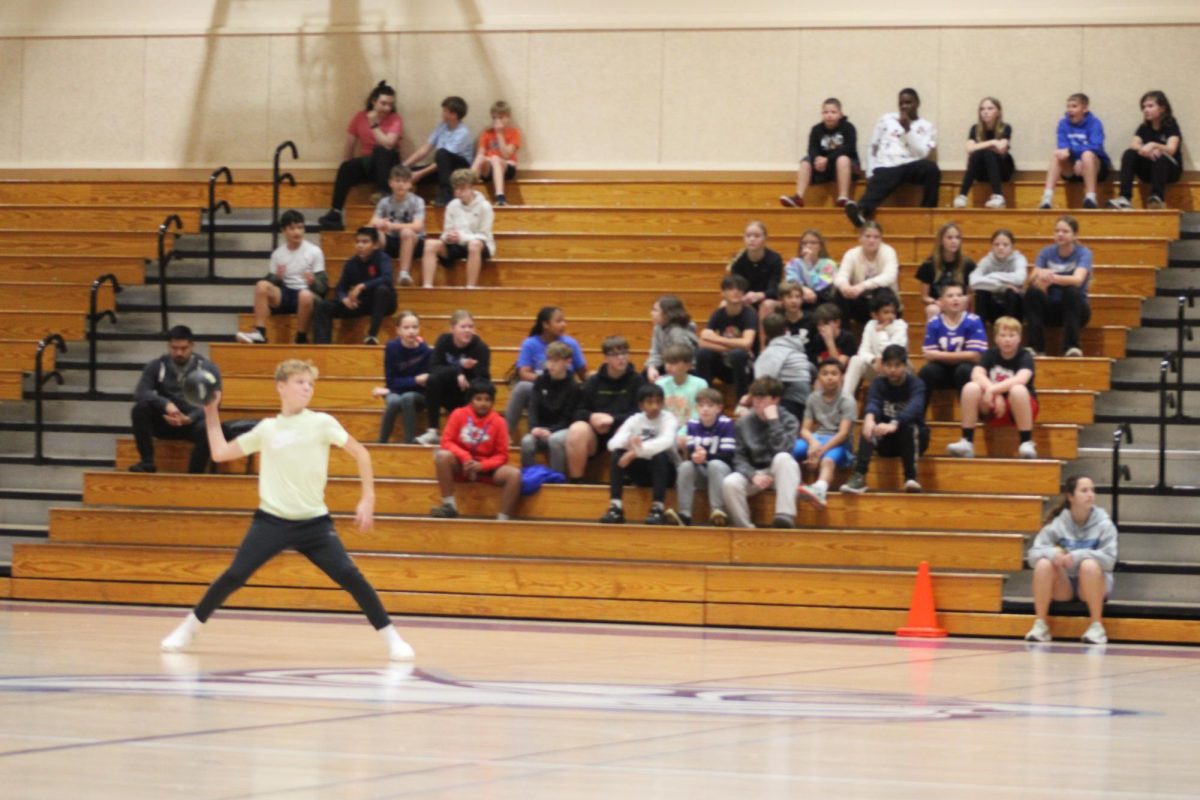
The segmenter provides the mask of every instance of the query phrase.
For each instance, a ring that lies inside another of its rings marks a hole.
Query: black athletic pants
[[[442,410],[452,411],[465,405],[469,399],[465,391],[460,388],[457,381],[459,373],[455,368],[442,368],[430,371],[425,388],[427,423],[428,427],[435,429],[439,427],[439,418]]]
[[[355,309],[348,308],[340,300],[318,299],[314,312],[313,321],[314,343],[319,344],[331,343],[333,319],[356,318],[369,315],[371,319],[368,334],[373,337],[377,337],[383,320],[386,316],[395,312],[397,305],[396,291],[390,286],[380,286],[368,292],[364,291],[360,298],[359,306]]]
[[[435,155],[435,159],[438,188],[437,193],[438,201],[447,205],[453,198],[453,189],[450,182],[452,173],[457,170],[471,167],[470,163],[459,155],[445,149],[438,149]]]
[[[194,615],[203,623],[235,591],[243,586],[255,572],[272,558],[287,549],[294,549],[303,555],[340,586],[352,595],[376,630],[389,626],[390,620],[375,590],[362,574],[347,553],[328,515],[300,521],[282,519],[258,509],[230,567],[211,584],[204,596],[194,608]]]
[[[1049,324],[1061,324],[1063,330],[1061,347],[1063,351],[1080,347],[1080,330],[1090,322],[1091,311],[1086,297],[1079,287],[1060,287],[1056,297],[1034,287],[1027,288],[1024,297],[1025,322],[1029,346],[1039,353],[1045,353],[1045,327]]]
[[[1140,156],[1136,150],[1128,149],[1123,152],[1120,170],[1120,195],[1129,200],[1132,196],[1132,185],[1135,174],[1143,183],[1150,183],[1152,194],[1165,200],[1166,184],[1178,181],[1182,173],[1182,169],[1178,161],[1163,157],[1153,160]]]
[[[188,466],[188,473],[205,473],[210,460],[210,452],[205,423],[203,418],[189,425],[176,427],[168,424],[163,418],[163,413],[148,401],[140,401],[134,404],[131,414],[132,428],[141,463],[154,464],[155,459],[153,438],[193,441],[193,447]]]
[[[751,379],[750,365],[753,359],[747,350],[738,349],[722,352],[700,347],[697,354],[695,373],[711,385],[715,378],[720,378],[723,382],[734,385],[737,398],[741,398],[748,390]]]
[[[961,393],[962,388],[971,381],[971,376],[974,368],[978,362],[965,362],[951,363],[928,361],[918,373],[918,377],[925,385],[925,404],[927,409],[935,389],[953,388],[957,393]]]
[[[876,168],[867,183],[865,191],[858,203],[861,213],[868,218],[902,183],[917,184],[923,187],[921,207],[932,208],[937,206],[941,175],[939,167],[934,163],[926,159],[918,159],[908,163],[894,167]]]
[[[335,180],[331,207],[340,210],[344,209],[347,196],[353,186],[364,183],[373,183],[377,191],[385,195],[391,193],[388,181],[391,168],[398,164],[400,160],[398,150],[389,149],[376,145],[370,156],[355,157],[343,162],[339,167]]]
[[[917,458],[928,449],[930,438],[930,429],[922,424],[903,423],[893,433],[873,441],[861,436],[854,468],[854,472],[866,476],[872,456],[877,451],[882,457],[901,457],[905,480],[917,480]]]
[[[1022,320],[1022,295],[1016,291],[1004,289],[999,291],[975,290],[974,295],[976,313],[987,323],[994,323],[1000,316],[1010,316]]]
[[[988,180],[993,194],[1002,194],[1003,182],[1010,180],[1015,170],[1014,162],[1010,155],[1002,156],[991,148],[973,151],[969,156],[959,194],[966,195],[975,180]]]
[[[618,461],[627,452],[624,448],[613,451],[610,472],[610,499],[621,499],[625,477],[628,476],[631,482],[638,486],[652,488],[652,497],[655,502],[664,502],[667,490],[675,483],[676,469],[668,452],[660,453],[649,459],[635,458],[628,467],[621,468]]]

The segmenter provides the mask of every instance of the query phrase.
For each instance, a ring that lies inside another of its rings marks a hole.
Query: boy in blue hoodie
[[[355,236],[355,255],[346,261],[336,287],[334,300],[318,299],[313,317],[314,341],[318,344],[329,344],[332,338],[332,320],[370,316],[370,325],[364,344],[377,345],[379,332],[383,319],[396,311],[397,299],[392,280],[392,262],[386,252],[377,248],[378,241],[375,229],[361,226]]]
[[[861,494],[867,491],[866,475],[875,450],[884,456],[897,456],[901,458],[905,478],[904,491],[917,494],[923,490],[917,479],[917,459],[929,446],[930,432],[924,421],[925,403],[925,383],[909,372],[906,349],[899,345],[888,345],[881,357],[881,374],[870,383],[862,424],[859,444],[853,475],[840,489],[844,493]]]
[[[1102,122],[1089,111],[1089,97],[1082,93],[1074,93],[1067,99],[1066,114],[1058,123],[1057,134],[1057,147],[1048,170],[1043,194],[1039,209],[1052,209],[1053,191],[1060,177],[1065,176],[1068,181],[1083,181],[1085,188],[1084,209],[1098,209],[1096,194],[1097,182],[1107,180],[1111,161],[1104,149],[1104,128]]]

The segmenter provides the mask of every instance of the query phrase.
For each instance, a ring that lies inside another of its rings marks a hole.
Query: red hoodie
[[[442,435],[441,447],[452,452],[461,463],[471,460],[479,461],[482,471],[490,472],[506,464],[509,457],[509,435],[504,418],[495,411],[490,411],[484,418],[478,418],[469,404],[452,412],[449,416]]]

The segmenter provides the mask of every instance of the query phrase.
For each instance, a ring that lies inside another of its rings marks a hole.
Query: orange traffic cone
[[[906,626],[899,628],[895,634],[902,637],[940,638],[948,636],[947,631],[937,625],[931,577],[928,562],[922,561],[919,566]]]

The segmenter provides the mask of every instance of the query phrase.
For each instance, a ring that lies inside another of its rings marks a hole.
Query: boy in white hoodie
[[[495,255],[496,248],[493,234],[494,210],[483,194],[475,190],[476,174],[468,169],[458,169],[449,178],[455,196],[445,209],[441,237],[425,243],[422,258],[423,288],[433,288],[437,263],[448,267],[460,260],[466,259],[466,288],[472,288],[477,285],[483,262]]]
[[[854,400],[863,378],[872,379],[880,374],[881,358],[885,348],[894,344],[908,349],[908,326],[905,320],[898,318],[899,300],[893,291],[885,287],[880,289],[871,297],[870,306],[871,318],[864,328],[859,349],[848,363],[842,391],[848,397]]]
[[[856,227],[861,227],[866,220],[872,218],[877,207],[903,183],[922,185],[923,190],[921,207],[932,208],[937,206],[941,174],[938,165],[927,158],[936,147],[937,129],[931,121],[918,117],[920,99],[916,89],[906,88],[900,91],[898,99],[899,111],[886,113],[876,123],[868,152],[868,181],[865,192],[858,202],[850,201],[844,208],[846,215]]]
[[[608,442],[608,448],[612,454],[610,473],[610,507],[598,522],[608,524],[623,524],[625,520],[622,497],[625,474],[638,486],[653,488],[652,506],[643,524],[664,525],[670,523],[664,513],[664,503],[667,489],[675,484],[678,453],[676,445],[679,423],[673,414],[663,410],[666,395],[660,386],[646,383],[637,390],[637,399],[640,411],[627,419]]]

